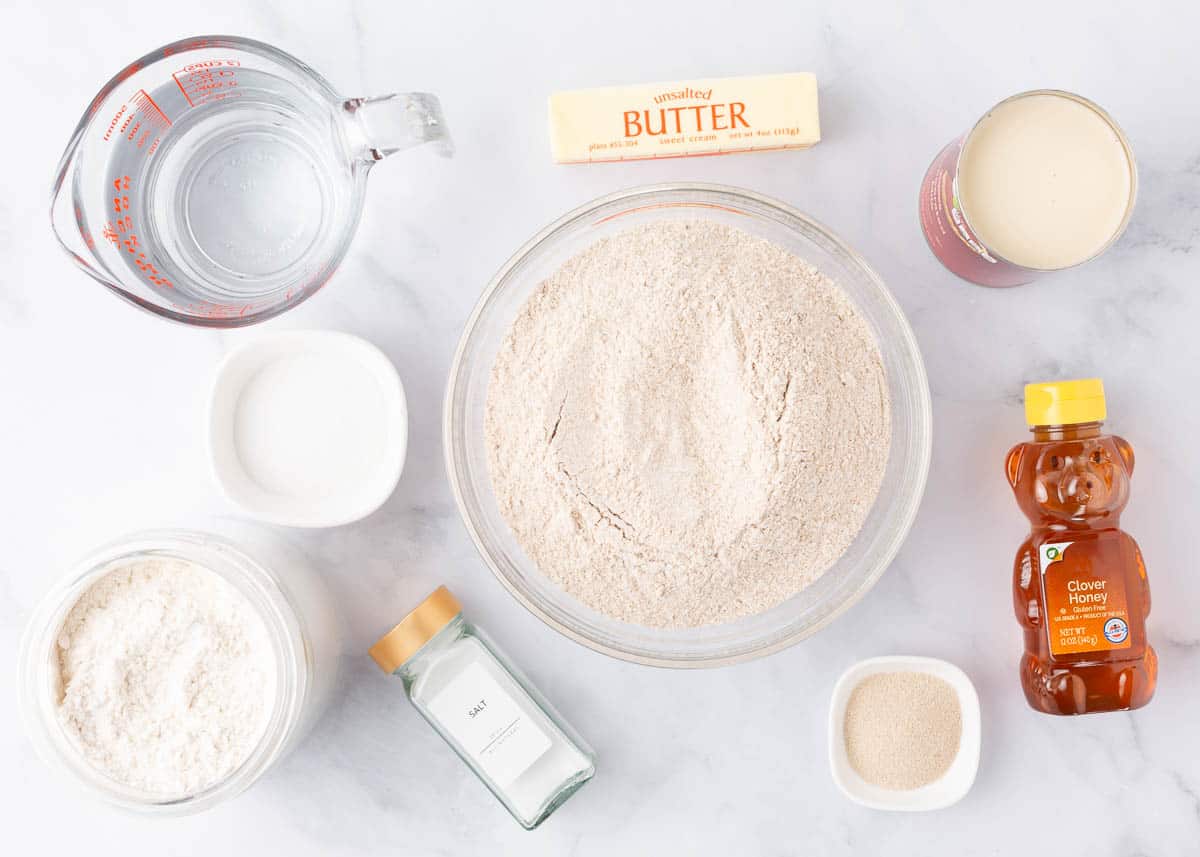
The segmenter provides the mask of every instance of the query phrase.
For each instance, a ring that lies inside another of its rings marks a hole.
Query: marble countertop
[[[307,741],[242,798],[199,817],[160,821],[130,817],[77,797],[33,756],[12,692],[0,710],[0,784],[9,854],[572,855],[657,854],[1184,855],[1200,848],[1200,574],[1200,452],[1200,335],[1200,116],[1197,6],[1147,4],[1120,12],[1097,3],[713,3],[355,3],[135,4],[114,2],[10,4],[5,13],[6,191],[0,199],[0,450],[0,511],[6,548],[0,560],[0,642],[11,657],[32,607],[75,556],[125,531],[161,524],[196,525],[230,512],[208,475],[203,438],[203,402],[216,360],[254,333],[186,330],[133,311],[72,267],[53,242],[46,218],[48,184],[64,142],[97,87],[132,57],[184,35],[228,31],[269,41],[309,62],[349,95],[428,89],[441,96],[459,154],[451,161],[414,151],[374,170],[360,233],[340,272],[316,298],[268,326],[347,329],[380,344],[401,370],[413,411],[408,465],[395,496],[368,520],[339,529],[289,534],[325,571],[347,626],[338,698]],[[813,639],[758,662],[711,671],[667,672],[613,661],[562,638],[517,606],[478,559],[453,504],[442,466],[439,405],[457,335],[484,284],[517,245],[568,208],[615,189],[674,179],[740,184],[791,203],[835,229],[882,273],[912,322],[927,362],[936,420],[932,472],[919,519],[894,565],[862,602]],[[1010,606],[1010,560],[1026,529],[1000,472],[1004,451],[1024,435],[1020,388],[1027,379],[1103,375],[1109,392],[1110,426],[1133,442],[1139,458],[1126,525],[1143,547],[1156,597],[1149,631],[1162,659],[1158,697],[1143,711],[1071,720],[1039,716],[1026,708],[1015,675],[1021,639]],[[1047,85],[1078,91],[1105,105],[1125,127],[1140,161],[1140,201],[1127,235],[1100,261],[1031,286],[995,291],[960,283],[927,252],[915,218],[918,181],[935,152],[1002,96]],[[522,832],[371,664],[364,650],[420,593],[445,580],[598,750],[599,776],[537,832]],[[823,141],[811,151],[566,168],[549,161],[544,96],[556,88],[789,70],[814,70],[821,85]],[[967,670],[981,693],[984,729],[979,780],[961,804],[933,814],[885,814],[848,803],[833,786],[825,756],[825,711],[835,677],[854,660],[893,652],[945,657]]]

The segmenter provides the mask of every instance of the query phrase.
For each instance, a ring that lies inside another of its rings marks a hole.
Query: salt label
[[[506,786],[518,778],[551,747],[551,740],[520,708],[517,703],[477,662],[469,666],[428,704],[428,709],[470,757],[500,786]]]

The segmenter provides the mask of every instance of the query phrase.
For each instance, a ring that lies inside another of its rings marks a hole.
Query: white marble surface
[[[1196,4],[1141,3],[1118,13],[1099,3],[886,3],[495,3],[10,3],[4,3],[5,192],[0,199],[0,521],[0,643],[12,656],[29,610],[73,557],[119,532],[156,523],[196,524],[227,511],[206,471],[201,416],[207,381],[222,352],[256,332],[212,333],[176,327],[131,310],[74,269],[51,241],[45,199],[53,168],[78,115],[101,83],[134,55],[184,35],[229,31],[271,41],[313,64],[349,95],[425,88],[441,95],[460,154],[450,162],[420,152],[377,168],[355,248],[327,290],[271,327],[329,326],[378,342],[402,370],[413,412],[409,464],[396,493],[381,511],[355,526],[294,536],[324,567],[347,624],[339,699],[308,741],[241,799],[200,817],[163,822],[130,817],[76,798],[33,757],[11,692],[0,710],[0,780],[7,854],[611,854],[1184,855],[1200,851],[1200,574],[1200,453],[1200,369],[1200,110]],[[482,286],[515,246],[569,207],[616,188],[680,178],[744,185],[793,203],[838,231],[879,269],[909,315],[927,359],[936,415],[933,472],[917,524],[895,564],[865,600],[814,639],[760,662],[715,671],[663,672],[613,661],[560,638],[514,604],[477,558],[453,506],[441,463],[439,412],[443,383],[459,331]],[[1145,711],[1075,720],[1044,718],[1026,709],[1014,673],[1021,640],[1010,607],[1009,562],[1025,528],[1000,472],[1003,452],[1022,436],[1021,383],[1033,378],[1099,374],[1109,386],[1111,426],[1132,440],[1140,457],[1126,524],[1144,548],[1157,600],[1149,629],[1162,657],[1159,695]],[[934,152],[1001,96],[1044,85],[1078,90],[1105,105],[1124,125],[1140,158],[1141,200],[1127,236],[1100,262],[1027,288],[996,292],[959,283],[927,253],[915,220],[916,186]],[[537,833],[521,831],[365,658],[366,645],[423,590],[444,579],[460,592],[472,616],[492,631],[598,749],[600,775]],[[553,88],[778,70],[814,70],[820,79],[824,141],[812,151],[564,169],[549,162],[543,100]],[[977,785],[957,807],[925,815],[882,814],[851,805],[834,790],[824,756],[826,702],[836,675],[855,659],[894,651],[941,656],[960,664],[975,679],[983,702],[984,748]]]

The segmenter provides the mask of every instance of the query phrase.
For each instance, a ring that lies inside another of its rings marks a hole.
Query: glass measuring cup
[[[361,213],[367,175],[372,164],[402,149],[433,141],[446,156],[452,152],[438,100],[427,93],[393,94],[369,98],[343,98],[320,75],[292,56],[260,42],[228,36],[203,36],[178,41],[152,52],[121,70],[93,99],[66,148],[55,179],[51,209],[52,227],[64,249],[85,272],[120,296],[157,315],[185,323],[222,328],[244,326],[273,317],[307,299],[328,280],[348,249]]]

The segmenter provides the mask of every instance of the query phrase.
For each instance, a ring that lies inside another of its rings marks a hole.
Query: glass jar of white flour
[[[445,587],[439,587],[371,648],[370,654],[383,671],[401,678],[410,701],[524,827],[533,830],[594,775],[594,753],[531,684],[520,674],[482,633],[463,618],[459,603]]]
[[[316,570],[278,539],[250,538],[248,550],[213,534],[181,530],[138,533],[92,552],[45,598],[32,616],[22,643],[20,689],[27,727],[42,758],[90,793],[121,807],[146,814],[179,815],[205,810],[244,791],[290,750],[316,721],[334,685],[340,650],[337,618]]]

